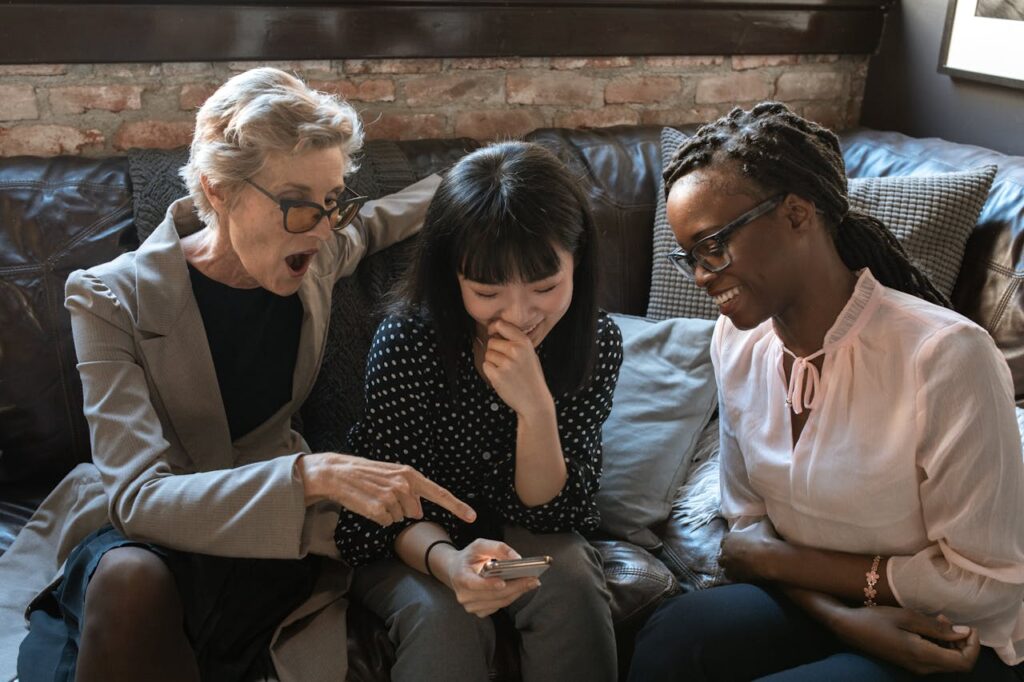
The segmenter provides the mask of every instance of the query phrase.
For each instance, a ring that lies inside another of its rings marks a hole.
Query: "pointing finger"
[[[476,512],[467,504],[458,499],[448,490],[426,478],[421,476],[414,490],[415,494],[436,504],[449,511],[457,517],[467,523],[473,523],[476,519]]]

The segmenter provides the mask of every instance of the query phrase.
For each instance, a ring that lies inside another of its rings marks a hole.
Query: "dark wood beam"
[[[0,5],[0,63],[192,61],[423,57],[554,56],[818,53],[872,53],[877,49],[890,0],[849,0],[735,1],[719,0],[644,2],[634,0],[546,1],[509,0],[494,3],[454,0],[442,3],[420,0],[329,3],[300,0],[284,4],[261,0],[250,0],[244,4],[183,2],[158,4],[135,2],[8,2]]]

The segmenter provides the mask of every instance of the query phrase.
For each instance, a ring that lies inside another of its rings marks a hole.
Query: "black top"
[[[189,270],[193,293],[203,320],[232,441],[245,435],[264,422],[291,399],[293,379],[304,308],[297,294],[281,297],[262,288],[246,289],[234,288],[211,279],[189,264]]]
[[[520,526],[535,532],[587,531],[596,528],[599,519],[595,501],[601,469],[601,428],[609,413],[622,359],[622,336],[616,324],[603,313],[597,323],[598,351],[593,374],[579,392],[555,399],[559,437],[569,476],[562,491],[547,504],[527,508],[520,501],[514,487],[517,416],[477,372],[469,343],[460,355],[457,394],[453,394],[446,379],[432,326],[420,318],[390,316],[379,325],[367,360],[365,417],[350,430],[349,445],[356,454],[373,459],[409,464],[472,506],[481,518]],[[353,566],[392,556],[395,538],[413,519],[383,527],[344,508],[334,538],[343,558]],[[424,501],[424,518],[443,525],[457,543],[464,544],[481,535],[480,523],[468,526],[440,507]]]

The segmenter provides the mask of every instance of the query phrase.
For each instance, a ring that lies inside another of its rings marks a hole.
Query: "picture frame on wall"
[[[1024,89],[1024,0],[949,0],[938,70],[955,78],[961,78]]]

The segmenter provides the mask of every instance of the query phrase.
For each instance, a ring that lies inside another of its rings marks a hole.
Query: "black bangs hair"
[[[532,282],[548,278],[555,274],[560,266],[560,260],[554,247],[542,230],[527,228],[531,221],[527,220],[513,227],[492,223],[481,229],[466,232],[453,241],[453,261],[458,273],[467,279],[486,284],[499,285],[514,282]],[[507,212],[506,219],[515,220],[513,212]]]
[[[569,309],[544,340],[541,359],[547,381],[554,397],[580,389],[590,375],[596,354],[596,230],[584,195],[564,164],[553,154],[535,143],[507,142],[484,147],[462,158],[447,172],[430,204],[409,271],[393,294],[392,311],[423,314],[434,326],[448,381],[455,388],[459,356],[473,342],[473,322],[464,307],[457,275],[485,284],[529,283],[552,276],[561,268],[557,247],[574,256],[573,295]]]

